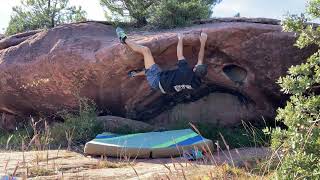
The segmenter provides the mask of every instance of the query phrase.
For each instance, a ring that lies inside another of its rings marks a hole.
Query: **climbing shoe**
[[[137,72],[133,70],[128,72],[128,77],[130,77],[131,78],[136,76]]]
[[[132,70],[128,72],[128,77],[133,78],[131,77],[135,77],[137,73],[144,71],[145,71],[145,68],[137,70]]]
[[[124,44],[126,39],[127,39],[127,36],[123,29],[119,27],[116,28],[116,33],[120,41],[120,42]]]

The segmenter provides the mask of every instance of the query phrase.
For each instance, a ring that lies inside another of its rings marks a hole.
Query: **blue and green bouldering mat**
[[[133,158],[137,157],[140,158],[161,158],[170,157],[181,156],[183,151],[186,151],[194,149],[199,149],[203,151],[208,151],[208,148],[212,148],[213,145],[211,140],[206,139],[190,129],[184,129],[182,130],[178,130],[158,132],[139,133],[135,134],[124,135],[120,135],[109,133],[105,133],[97,135],[95,139],[86,143],[84,150],[85,154],[96,155],[103,155],[113,157],[121,157],[125,156]]]

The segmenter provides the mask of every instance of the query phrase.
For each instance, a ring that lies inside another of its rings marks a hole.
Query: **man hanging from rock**
[[[201,33],[200,38],[201,45],[200,50],[198,57],[198,61],[194,68],[190,68],[187,61],[183,55],[183,34],[178,34],[177,56],[178,58],[177,68],[173,70],[166,70],[162,71],[160,67],[156,64],[149,48],[145,46],[140,45],[132,41],[128,40],[124,30],[118,27],[116,30],[117,35],[119,38],[121,43],[128,45],[132,50],[139,53],[143,55],[144,58],[145,70],[139,71],[129,71],[129,77],[133,77],[145,75],[149,84],[153,89],[161,91],[162,93],[166,93],[179,92],[186,89],[190,90],[199,88],[201,84],[201,80],[207,73],[207,66],[203,63],[205,46],[207,38],[207,33]]]

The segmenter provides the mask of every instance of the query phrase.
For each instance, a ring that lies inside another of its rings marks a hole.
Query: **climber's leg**
[[[116,32],[121,42],[128,45],[132,50],[139,53],[143,55],[144,59],[144,65],[146,70],[143,72],[129,72],[129,77],[133,77],[137,75],[141,75],[145,74],[148,82],[150,86],[154,89],[159,89],[159,85],[161,69],[155,62],[151,52],[149,48],[145,46],[140,45],[134,42],[127,39],[127,36],[121,28],[117,28]]]
[[[149,84],[153,89],[157,89],[159,88],[160,74],[161,70],[159,66],[156,64],[149,48],[144,46],[139,45],[131,41],[127,40],[126,39],[126,44],[133,50],[142,54],[143,54],[144,57],[145,71],[144,71]],[[139,73],[140,75],[143,73]],[[135,74],[134,76],[136,76]]]
[[[140,45],[132,41],[128,40],[125,41],[125,42],[132,50],[141,54],[144,56],[144,64],[146,69],[149,69],[153,64],[154,66],[155,62],[150,50],[148,47]]]
[[[127,39],[127,35],[125,33],[123,29],[118,27],[116,30],[117,35],[121,43],[126,44],[134,51],[139,53],[143,55],[144,57],[144,59],[145,69],[149,69],[155,62],[150,50],[148,47],[140,45],[134,42]]]

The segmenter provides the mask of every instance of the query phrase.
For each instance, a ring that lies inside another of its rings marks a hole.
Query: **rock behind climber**
[[[202,80],[201,80],[207,73],[207,66],[203,63],[204,59],[205,45],[208,37],[206,33],[201,33],[200,38],[200,50],[198,56],[198,61],[196,65],[192,68],[189,66],[187,61],[183,54],[183,41],[184,35],[179,33],[178,35],[177,56],[178,61],[177,64],[177,68],[172,70],[162,70],[155,62],[151,52],[149,48],[145,46],[140,45],[132,41],[127,39],[127,36],[123,29],[118,27],[116,30],[117,35],[121,43],[125,44],[129,47],[134,51],[142,54],[144,58],[144,62],[145,70],[137,71],[129,71],[129,77],[145,76],[151,88],[158,90],[165,94],[166,93],[179,92],[187,89],[190,90],[198,89],[200,87]]]

